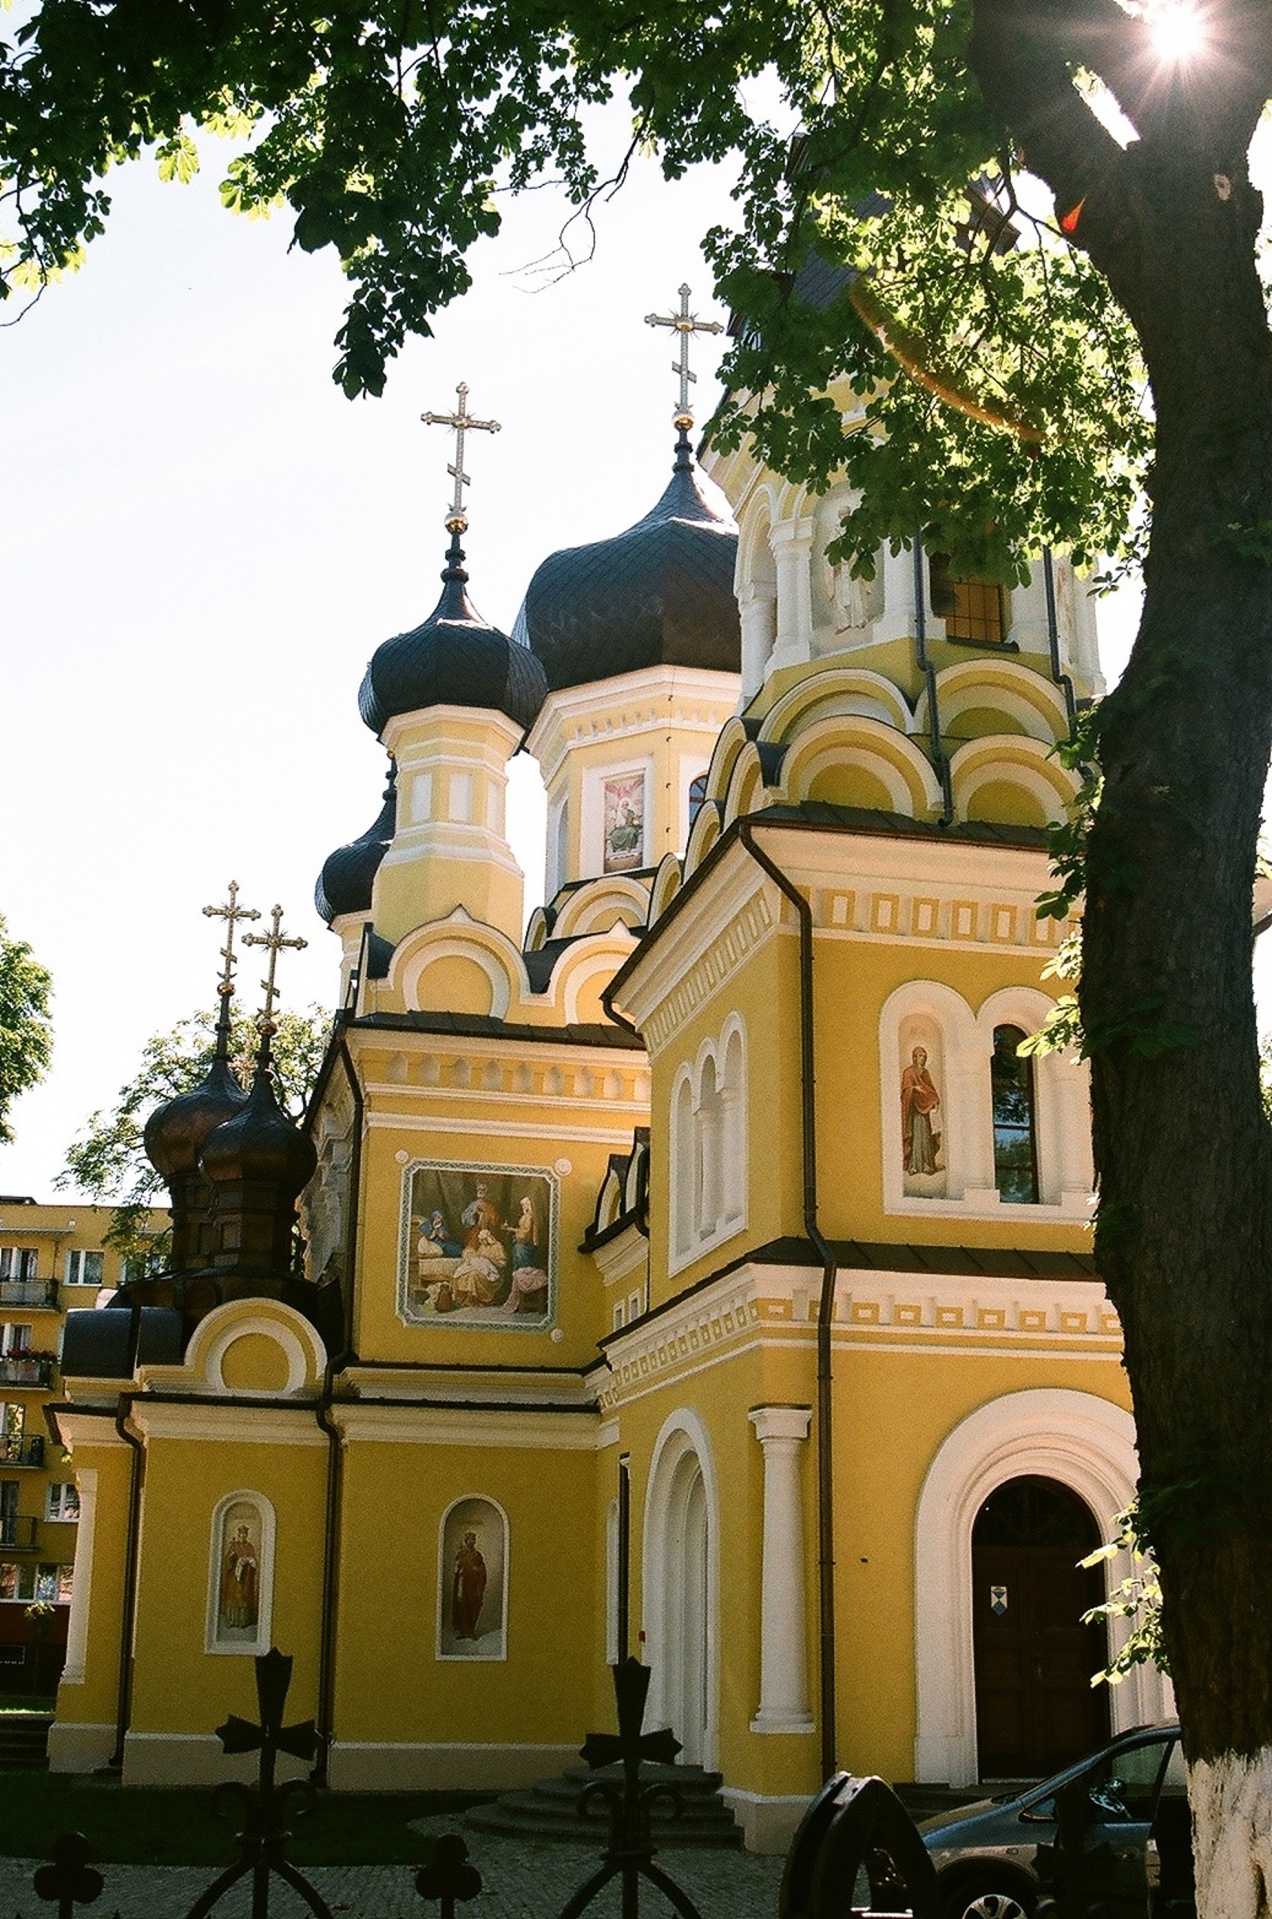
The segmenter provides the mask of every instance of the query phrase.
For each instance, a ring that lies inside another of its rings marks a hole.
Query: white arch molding
[[[684,1746],[683,1761],[714,1768],[718,1747],[719,1653],[719,1511],[718,1483],[706,1428],[696,1412],[684,1407],[667,1416],[652,1455],[645,1509],[643,1544],[643,1599],[647,1663],[651,1666],[650,1725],[670,1725]],[[702,1703],[701,1724],[686,1724],[687,1695],[699,1691]]]
[[[978,1782],[972,1607],[972,1529],[979,1508],[995,1489],[1011,1479],[1033,1474],[1059,1481],[1084,1499],[1108,1539],[1112,1516],[1126,1507],[1135,1493],[1138,1469],[1133,1420],[1125,1410],[1096,1395],[1068,1389],[1038,1388],[1010,1393],[977,1408],[948,1434],[929,1467],[917,1506],[915,1544],[917,1729],[915,1747],[915,1779],[961,1786]],[[1151,1667],[1141,1666],[1110,1694],[1113,1731],[1165,1719],[1174,1708],[1168,1685]],[[1106,1569],[1110,1588],[1129,1571],[1120,1554]],[[1125,1622],[1111,1622],[1111,1651],[1125,1635]]]

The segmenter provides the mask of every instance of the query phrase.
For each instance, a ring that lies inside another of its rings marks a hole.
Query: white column
[[[80,1469],[76,1474],[80,1511],[76,1542],[66,1658],[61,1680],[64,1685],[83,1684],[85,1675],[88,1626],[93,1566],[98,1476],[98,1469]]]
[[[800,1448],[808,1439],[812,1412],[807,1407],[768,1406],[752,1409],[748,1415],[764,1452],[763,1545],[761,1588],[761,1672],[760,1705],[750,1730],[757,1733],[809,1733],[813,1728],[807,1693],[803,1519],[800,1480]]]
[[[778,523],[770,531],[770,544],[777,570],[777,622],[776,643],[770,658],[770,671],[811,659],[812,635],[811,558],[816,522],[809,516]]]
[[[738,593],[741,634],[742,693],[744,702],[758,692],[764,680],[775,637],[776,587],[766,582],[761,584],[748,583]]]

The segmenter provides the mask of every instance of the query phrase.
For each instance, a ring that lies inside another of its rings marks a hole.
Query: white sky
[[[313,882],[326,853],[364,829],[378,811],[385,754],[357,716],[356,687],[373,648],[428,615],[439,592],[450,436],[417,420],[422,409],[449,410],[458,380],[469,382],[473,412],[502,421],[502,433],[469,439],[471,596],[484,615],[509,631],[533,567],[552,550],[618,532],[654,503],[671,467],[674,344],[642,316],[669,310],[684,279],[703,318],[713,311],[698,236],[729,213],[726,177],[704,168],[668,188],[645,162],[599,216],[596,260],[533,294],[518,270],[553,247],[563,210],[548,192],[508,205],[505,234],[473,255],[474,290],[393,364],[385,398],[349,404],[329,379],[345,287],[333,258],[288,254],[288,216],[253,223],[227,215],[216,202],[219,151],[192,187],[162,186],[146,163],[113,175],[114,214],[81,273],[49,291],[22,323],[0,333],[0,389],[8,482],[1,524],[4,778],[0,836],[0,911],[55,975],[56,1056],[50,1077],[13,1107],[16,1143],[0,1149],[0,1192],[48,1197],[69,1140],[133,1071],[144,1039],[213,999],[220,928],[199,911],[237,877],[249,904],[284,904],[286,928],[311,944],[279,962],[285,1004],[335,999],[339,946],[312,911]],[[516,761],[509,814],[530,908],[542,893],[543,808],[537,766]],[[1133,612],[1104,606],[1106,671],[1126,655]],[[698,341],[698,419],[710,413],[721,341]],[[618,161],[627,135],[619,112],[602,124]],[[256,1005],[256,966],[241,968],[241,1004]]]

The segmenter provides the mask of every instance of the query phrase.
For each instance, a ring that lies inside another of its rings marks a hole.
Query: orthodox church
[[[871,581],[826,556],[850,497],[842,485],[816,498],[741,451],[693,454],[683,380],[671,478],[646,516],[621,534],[544,559],[510,636],[476,612],[463,553],[464,388],[441,599],[426,620],[373,652],[358,707],[387,753],[387,792],[373,825],[324,863],[316,900],[340,945],[340,1013],[303,1129],[278,1107],[269,1063],[271,990],[253,1084],[239,1085],[222,1044],[207,1082],[153,1115],[146,1144],[172,1190],[172,1269],[122,1286],[106,1309],[69,1315],[54,1429],[73,1455],[81,1509],[67,1661],[49,1750],[57,1770],[117,1766],[137,1784],[223,1777],[215,1726],[254,1707],[251,1655],[276,1645],[296,1658],[290,1712],[318,1721],[320,1778],[336,1789],[517,1788],[559,1772],[613,1712],[607,1664],[631,1651],[652,1668],[650,1722],[671,1726],[688,1762],[715,1770],[750,1847],[779,1848],[829,1768],[951,1784],[1040,1772],[1163,1710],[1160,1679],[1142,1668],[1111,1694],[1088,1683],[1108,1655],[1103,1629],[1079,1623],[1109,1573],[1077,1567],[1132,1496],[1137,1469],[1118,1324],[1090,1258],[1091,1168],[1083,1065],[1018,1050],[1052,1005],[1046,970],[1066,929],[1033,910],[1049,879],[1044,831],[1073,793],[1053,748],[1100,685],[1091,602],[1062,555],[1008,593],[919,548],[883,551]],[[548,796],[546,905],[523,920],[523,881],[505,831],[506,765],[520,750],[538,760]],[[227,1007],[240,906],[225,905]]]

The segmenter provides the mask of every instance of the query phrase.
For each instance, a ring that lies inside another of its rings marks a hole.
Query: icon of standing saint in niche
[[[457,1640],[477,1640],[478,1626],[488,1582],[486,1562],[478,1547],[476,1531],[470,1530],[463,1534],[463,1543],[455,1559],[451,1601],[451,1621],[453,1631]]]
[[[904,1170],[907,1175],[931,1175],[940,1171],[939,1160],[942,1138],[934,1123],[940,1104],[940,1098],[928,1069],[928,1051],[917,1044],[912,1050],[909,1064],[901,1073],[902,1136]]]
[[[230,1509],[224,1524],[217,1624],[217,1639],[244,1642],[254,1640],[258,1629],[260,1612],[260,1555],[257,1540],[251,1535],[259,1522],[250,1508],[241,1505]]]

